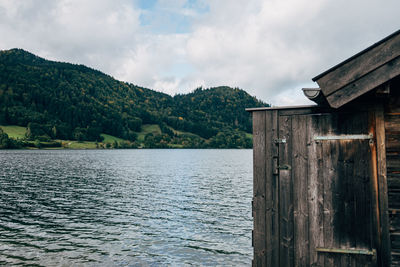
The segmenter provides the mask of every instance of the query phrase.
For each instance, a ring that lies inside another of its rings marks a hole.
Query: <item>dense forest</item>
[[[102,133],[117,137],[127,141],[130,147],[205,147],[226,148],[251,147],[251,139],[248,134],[251,130],[251,118],[244,108],[264,106],[267,105],[239,88],[220,87],[205,89],[199,88],[188,94],[172,96],[128,83],[119,81],[110,76],[86,66],[45,60],[21,49],[0,51],[0,125],[14,125],[26,127],[26,140],[48,142],[55,140],[71,140],[103,142]],[[137,139],[144,125],[158,125],[160,131],[156,133],[149,133],[141,140]],[[4,141],[6,134],[0,131]]]

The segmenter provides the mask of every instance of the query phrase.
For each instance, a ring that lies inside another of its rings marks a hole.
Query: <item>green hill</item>
[[[102,142],[105,134],[141,144],[137,146],[154,147],[230,147],[247,147],[251,145],[246,134],[251,132],[251,123],[250,116],[243,108],[267,105],[240,89],[225,87],[205,89],[200,88],[188,94],[172,96],[128,83],[119,81],[108,75],[85,66],[45,60],[21,49],[0,51],[0,125],[12,125],[27,127],[27,138],[33,140],[38,139],[47,141],[52,139]],[[157,125],[160,131],[146,132],[146,125]],[[193,133],[191,134],[178,134],[181,132]],[[226,141],[222,140],[221,136],[226,137]]]

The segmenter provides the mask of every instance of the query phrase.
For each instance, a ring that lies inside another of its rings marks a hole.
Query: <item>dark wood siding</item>
[[[394,93],[385,108],[385,122],[386,144],[386,156],[388,192],[389,218],[389,226],[391,245],[391,250],[392,266],[400,266],[400,94],[397,82],[397,87],[391,89]]]
[[[254,197],[253,201],[254,229],[254,266],[374,266],[373,256],[335,253],[318,252],[317,248],[361,249],[371,251],[373,247],[371,199],[371,145],[369,140],[330,140],[316,141],[314,136],[320,136],[365,134],[369,133],[367,112],[345,113],[310,113],[309,110],[289,113],[284,110],[253,111],[254,135]]]

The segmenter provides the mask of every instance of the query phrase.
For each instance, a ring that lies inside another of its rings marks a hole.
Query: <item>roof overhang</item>
[[[387,82],[400,74],[400,30],[371,46],[330,69],[315,77],[313,81],[317,82],[325,99],[331,107],[338,108],[344,105]]]

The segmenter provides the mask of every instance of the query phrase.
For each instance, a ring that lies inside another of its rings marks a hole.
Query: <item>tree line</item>
[[[158,124],[163,132],[159,136],[146,136],[148,146],[159,146],[176,143],[182,146],[197,147],[207,146],[248,147],[245,142],[232,141],[243,139],[251,130],[251,119],[249,114],[244,111],[245,107],[258,107],[267,105],[239,88],[220,87],[205,89],[199,88],[188,94],[172,96],[128,83],[119,81],[110,76],[85,66],[45,60],[21,49],[0,51],[0,125],[17,125],[27,127],[27,139],[51,140],[56,139],[70,140],[101,141],[100,132],[118,137],[131,142],[137,141],[137,134],[144,124]],[[193,133],[194,135],[180,135],[172,130]]]

